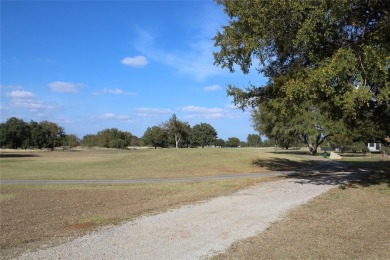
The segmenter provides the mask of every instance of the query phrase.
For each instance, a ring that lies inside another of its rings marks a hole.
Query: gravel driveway
[[[216,198],[200,203],[185,206],[160,214],[142,217],[119,226],[110,227],[92,233],[55,247],[22,255],[19,259],[194,259],[205,258],[226,249],[235,241],[258,234],[274,222],[284,217],[289,210],[308,201],[333,187],[332,183],[324,184],[308,181],[304,179],[287,179],[279,181],[262,183],[247,189],[242,190],[231,195]]]

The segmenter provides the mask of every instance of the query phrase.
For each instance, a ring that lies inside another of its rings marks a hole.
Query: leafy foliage
[[[241,142],[239,139],[240,138],[234,137],[229,137],[225,143],[225,146],[230,147],[239,147]]]
[[[390,2],[377,0],[373,1],[356,0],[334,1],[293,1],[283,0],[277,1],[245,0],[239,1],[219,0],[230,19],[229,24],[222,27],[222,32],[218,32],[214,39],[220,50],[214,54],[215,64],[225,67],[234,72],[236,64],[245,73],[249,73],[255,61],[257,70],[270,80],[263,86],[250,86],[243,90],[235,86],[229,86],[228,94],[234,97],[234,102],[243,109],[249,106],[256,107],[254,124],[262,133],[280,142],[288,142],[296,136],[307,143],[313,154],[317,152],[317,146],[332,136],[345,134],[345,129],[354,129],[355,140],[381,139],[390,133],[390,78],[389,74],[390,66]]]
[[[168,134],[167,130],[159,126],[155,126],[151,127],[148,127],[144,134],[142,138],[144,142],[145,145],[151,145],[155,148],[160,147],[166,147],[168,143],[167,141],[168,139]]]
[[[89,134],[83,137],[81,141],[81,145],[89,147],[93,147],[95,146],[109,148],[125,149],[132,144],[137,142],[138,138],[130,133],[130,132],[118,130],[117,128],[113,128],[109,129],[108,128],[98,132],[96,135]]]
[[[68,134],[64,136],[63,141],[63,146],[71,148],[78,146],[80,144],[80,140],[76,135],[72,134]]]
[[[191,145],[196,146],[201,146],[202,148],[207,145],[210,145],[215,143],[217,137],[217,133],[216,131],[210,124],[206,123],[201,123],[196,125],[192,128],[190,133],[190,137],[189,137]]]
[[[247,139],[247,146],[252,147],[260,147],[262,143],[261,136],[256,134],[248,134]]]
[[[64,129],[55,123],[47,121],[43,121],[39,123],[34,121],[27,123],[20,119],[13,117],[8,119],[5,123],[0,124],[0,147],[11,148],[15,149],[20,148],[34,147],[39,148],[49,148],[53,149],[55,147],[61,146],[65,135]]]
[[[171,118],[166,122],[163,125],[164,128],[167,129],[168,133],[168,139],[170,142],[174,142],[176,148],[180,148],[180,144],[188,146],[189,142],[188,138],[190,133],[191,128],[189,124],[185,122],[178,120],[176,115],[174,113]]]

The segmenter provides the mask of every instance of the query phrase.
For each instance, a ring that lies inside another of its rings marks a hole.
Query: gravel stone
[[[333,187],[331,184],[321,184],[309,182],[303,179],[287,179],[279,181],[262,183],[257,185],[237,192],[229,196],[218,197],[204,202],[180,207],[157,215],[145,216],[124,224],[99,230],[64,244],[35,252],[26,253],[18,259],[153,259],[203,259],[225,250],[234,242],[257,234],[264,230],[272,223],[284,217],[288,211],[299,205],[306,203],[310,200]]]

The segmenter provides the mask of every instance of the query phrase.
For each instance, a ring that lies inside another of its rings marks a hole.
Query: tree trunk
[[[302,139],[303,139],[303,140],[308,146],[310,154],[314,156],[317,154],[318,142],[313,143],[310,139],[311,139],[310,137],[305,135]],[[316,141],[318,141],[318,137],[317,135]]]
[[[314,148],[312,145],[309,146],[310,154],[314,156],[317,154],[317,150],[318,146],[316,144]]]
[[[178,135],[175,134],[175,140],[176,148],[180,148],[179,147],[180,137],[179,139]]]

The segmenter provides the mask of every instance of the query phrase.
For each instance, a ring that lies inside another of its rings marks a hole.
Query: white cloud
[[[210,118],[219,118],[228,117],[229,115],[226,110],[225,110],[221,108],[209,108],[205,107],[193,106],[189,105],[191,106],[186,106],[181,109],[185,112],[191,113],[186,116],[191,118],[195,117]]]
[[[105,120],[113,120],[129,122],[133,122],[133,120],[131,116],[127,115],[120,115],[113,113],[105,113],[99,117]]]
[[[103,93],[114,94],[118,95],[125,94],[125,92],[121,89],[117,88],[113,89],[104,88]]]
[[[237,118],[242,116],[243,115],[242,111],[228,107],[229,108],[212,108],[204,107],[189,105],[190,106],[185,106],[181,108],[182,111],[188,113],[184,116],[187,118],[203,118],[210,119]]]
[[[215,84],[216,85],[207,86],[203,88],[204,91],[209,92],[217,91],[221,89],[221,88],[220,86]]]
[[[220,113],[224,111],[223,109],[219,108],[210,108],[195,106],[193,106],[189,105],[191,106],[186,106],[181,109],[186,112],[203,113]]]
[[[159,108],[149,108],[146,107],[142,108],[138,108],[134,110],[136,111],[138,116],[147,117],[158,116],[165,115],[171,113],[172,113],[171,109]]]
[[[11,97],[12,98],[32,98],[36,96],[32,93],[28,91],[19,90],[15,90],[13,91],[12,91],[8,93],[7,92],[7,96]]]
[[[132,57],[127,57],[121,60],[121,63],[128,66],[138,67],[142,67],[148,64],[148,60],[143,56],[136,56]]]
[[[160,62],[175,69],[180,74],[190,75],[199,81],[201,81],[210,76],[225,74],[228,73],[213,64],[213,54],[214,48],[212,40],[199,40],[186,46],[186,50],[180,51],[180,50],[173,52],[160,49],[154,45],[146,46],[136,46],[140,51],[147,54],[152,59]]]
[[[2,110],[21,109],[27,109],[31,112],[34,112],[46,110],[51,110],[56,108],[56,106],[51,104],[46,103],[38,99],[35,94],[29,91],[23,90],[21,86],[7,85],[8,86],[2,85],[1,88],[10,89],[17,89],[6,93],[5,95],[8,99],[8,104],[3,104],[1,108]]]
[[[127,95],[136,96],[137,94],[138,93],[130,92],[126,92],[119,88],[112,89],[108,88],[104,88],[102,91],[98,92],[93,92],[94,95],[108,94],[121,95]]]
[[[208,8],[196,20],[195,24],[192,19],[189,23],[189,29],[193,31],[194,36],[187,41],[184,46],[178,46],[172,50],[163,49],[154,43],[160,40],[147,30],[138,29],[136,32],[139,38],[135,41],[135,47],[142,53],[146,55],[150,58],[171,67],[175,69],[178,73],[188,75],[195,78],[196,80],[201,81],[208,77],[216,75],[223,75],[228,74],[228,71],[214,65],[213,52],[217,50],[212,39],[215,35],[216,31],[220,28],[224,14],[219,8],[210,10]]]
[[[49,83],[48,85],[51,89],[54,92],[73,93],[77,92],[82,88],[86,86],[85,84],[81,83],[73,83],[67,82],[57,81],[55,82]]]
[[[54,109],[55,107],[56,106],[46,104],[41,101],[35,99],[21,98],[13,98],[10,103],[11,108],[12,107],[19,108],[23,108],[28,109],[31,111],[36,111],[44,109]]]

